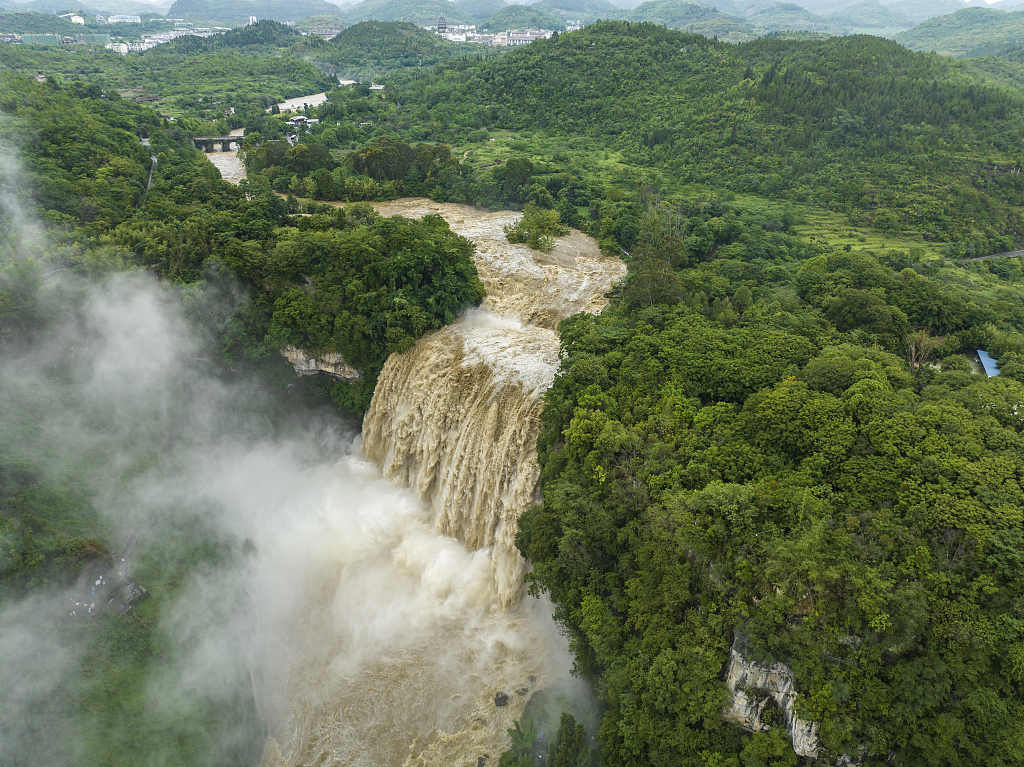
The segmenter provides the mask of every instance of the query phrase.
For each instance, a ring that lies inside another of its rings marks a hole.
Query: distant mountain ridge
[[[321,0],[176,0],[167,13],[168,17],[217,22],[230,26],[238,26],[246,24],[250,17],[280,21],[293,21],[314,15],[340,13],[337,5]]]
[[[615,17],[622,11],[607,0],[541,0],[529,6],[529,7],[545,11],[553,15],[567,19],[582,20],[589,22],[602,18],[606,19]]]
[[[559,31],[565,30],[565,20],[533,5],[508,5],[499,11],[480,25],[481,31],[503,31],[509,29],[549,29]]]
[[[915,26],[910,17],[900,11],[892,5],[885,5],[878,0],[862,0],[836,12],[827,17],[837,22],[852,27],[880,29],[907,28]]]
[[[455,4],[459,11],[468,15],[478,23],[485,22],[509,4],[502,0],[459,0]]]
[[[447,0],[365,0],[350,8],[345,14],[346,23],[351,24],[369,20],[386,21],[404,21],[423,26],[432,26],[436,24],[439,16],[443,15],[448,23],[461,24],[473,24],[474,19],[457,5]]]

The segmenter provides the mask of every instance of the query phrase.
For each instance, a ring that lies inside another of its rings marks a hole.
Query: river
[[[227,135],[239,137],[239,143],[233,142],[231,152],[215,151],[206,154],[207,159],[219,170],[224,180],[236,185],[242,180],[246,178],[246,170],[244,164],[238,156],[238,150],[241,139],[244,135],[244,128],[233,130]]]
[[[285,100],[277,105],[278,109],[282,112],[296,111],[307,107],[315,107],[324,103],[327,99],[326,91],[319,93]],[[269,113],[271,108],[265,110]]]

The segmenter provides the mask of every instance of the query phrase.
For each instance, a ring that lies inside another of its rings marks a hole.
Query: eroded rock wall
[[[762,720],[766,710],[775,707],[781,712],[782,724],[786,728],[796,753],[804,758],[816,758],[818,751],[817,724],[800,718],[796,714],[793,706],[796,696],[792,671],[786,664],[778,663],[769,665],[761,664],[745,659],[737,642],[731,649],[727,685],[733,696],[731,705],[723,709],[723,717],[751,732],[765,731],[770,725]]]

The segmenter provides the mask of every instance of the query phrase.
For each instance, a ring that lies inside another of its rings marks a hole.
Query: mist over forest
[[[557,21],[559,31],[516,49],[451,42],[422,27],[437,22],[437,3],[373,1],[287,21],[234,22],[245,2],[198,5],[193,24],[231,23],[232,31],[119,55],[94,42],[0,44],[0,765],[473,765],[581,767],[1020,764],[1024,756],[1024,70],[1022,4],[941,2],[671,3],[538,3],[527,13],[490,4],[453,3],[449,24],[530,17]],[[55,24],[52,9],[4,5],[0,24],[41,25]]]

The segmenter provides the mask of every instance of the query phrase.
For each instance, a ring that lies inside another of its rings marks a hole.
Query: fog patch
[[[265,734],[276,737],[286,763],[299,763],[313,754],[350,754],[353,764],[401,764],[413,748],[428,764],[500,750],[505,732],[526,702],[513,691],[535,688],[567,670],[564,646],[545,610],[530,602],[509,613],[500,609],[488,550],[471,551],[433,529],[428,508],[409,492],[383,479],[377,466],[359,457],[358,436],[331,412],[290,407],[288,398],[251,380],[229,380],[208,362],[184,318],[176,295],[142,272],[113,277],[94,287],[62,275],[62,284],[79,297],[64,323],[19,355],[7,355],[0,370],[6,402],[3,429],[21,437],[7,446],[6,458],[40,466],[49,481],[69,483],[85,494],[97,514],[96,532],[115,553],[134,530],[140,540],[125,564],[159,604],[145,679],[137,683],[126,718],[150,734],[164,728],[197,745],[209,765],[242,753],[257,762]],[[92,642],[113,632],[131,654],[131,615],[118,615],[120,605],[94,623],[79,623],[40,608],[42,597],[0,606],[0,678],[17,681],[0,714],[4,732],[16,732],[41,705],[53,715],[53,693],[89,673],[94,656],[102,671],[118,661],[118,652],[98,654]],[[58,732],[47,739],[95,753],[90,733],[110,731],[71,695]],[[5,739],[6,757],[51,764],[86,764],[74,749],[55,758],[30,728],[19,738]],[[182,755],[177,746],[150,740],[148,759],[154,764],[171,763]],[[511,693],[513,705],[495,708],[495,693]],[[561,645],[561,667],[549,660]],[[209,715],[226,719],[205,727]],[[40,662],[26,662],[34,647]]]

